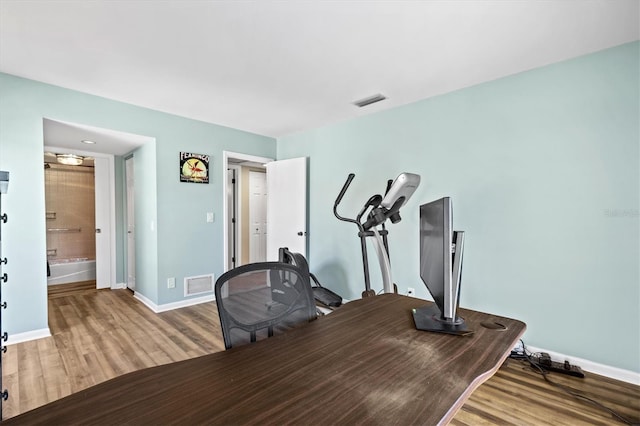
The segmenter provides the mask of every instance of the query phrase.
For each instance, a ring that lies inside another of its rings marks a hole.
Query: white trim
[[[134,152],[128,154],[125,158],[124,172],[125,194],[124,212],[125,220],[124,250],[125,254],[125,287],[135,291],[135,204],[136,200],[135,193],[135,167]],[[132,233],[133,250],[130,249],[130,233]],[[133,219],[129,217],[130,208],[133,212]],[[130,270],[133,269],[133,277],[131,277]],[[134,186],[130,188],[130,181]],[[132,196],[133,200],[128,199]]]
[[[236,267],[239,263],[242,250],[242,231],[239,218],[242,206],[241,202],[242,202],[240,191],[241,185],[241,172],[242,170],[240,166],[235,164],[231,165],[227,164],[226,170],[231,169],[235,171],[235,192],[234,196],[235,200],[236,226],[235,225],[236,255]],[[229,243],[228,238],[228,216],[223,217],[225,230],[226,243],[225,248],[227,252],[227,261],[224,271],[229,270],[228,263],[229,259],[228,258]],[[227,199],[225,198],[225,208],[229,208],[226,203]],[[227,196],[226,190],[225,192],[225,197]],[[224,213],[227,213],[226,209]]]
[[[134,292],[134,298],[138,299],[142,303],[155,313],[159,313],[167,311],[181,308],[209,302],[215,300],[215,296],[213,294],[196,298],[192,298],[166,304],[158,305],[140,293],[138,292]]]
[[[274,161],[276,160],[274,158],[262,157],[229,151],[223,151],[222,183],[222,195],[223,203],[222,207],[223,217],[223,268],[223,272],[228,271],[228,247],[227,224],[228,219],[227,214],[227,175],[228,159],[231,158],[247,161],[261,163],[266,163]]]
[[[535,347],[527,345],[526,347],[529,353],[547,352],[554,361],[564,362],[562,361],[567,360],[573,365],[579,366],[585,371],[608,377],[617,380],[622,381],[636,385],[640,385],[640,373],[598,363],[573,356],[563,354],[549,350]]]
[[[115,290],[116,289],[123,289],[127,288],[126,285],[126,283],[116,283],[111,286],[111,289]]]
[[[51,337],[50,329],[48,328],[34,330],[22,333],[12,334],[9,335],[6,344],[9,345],[16,344],[33,340],[49,337]]]

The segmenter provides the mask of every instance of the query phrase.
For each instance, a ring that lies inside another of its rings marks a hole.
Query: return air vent
[[[363,107],[371,104],[385,100],[387,98],[383,95],[381,94],[377,94],[354,102],[353,103],[353,104],[359,107]]]
[[[198,276],[188,277],[184,278],[184,295],[187,296],[195,295],[205,293],[209,293],[214,291],[214,275],[212,274]]]

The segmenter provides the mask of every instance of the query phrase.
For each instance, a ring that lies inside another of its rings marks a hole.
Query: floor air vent
[[[214,291],[214,275],[212,274],[198,276],[188,277],[184,278],[184,286],[185,296],[189,296],[194,295],[205,293],[210,293]]]

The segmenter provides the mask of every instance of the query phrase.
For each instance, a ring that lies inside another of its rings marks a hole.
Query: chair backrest
[[[287,263],[299,267],[305,274],[310,274],[308,263],[303,255],[299,253],[291,252],[287,247],[283,247],[279,249],[279,262]]]
[[[260,262],[240,266],[221,275],[215,283],[215,295],[226,349],[259,340],[287,330],[301,323],[310,321],[316,318],[316,310],[308,274],[296,266],[280,262]]]
[[[279,261],[297,266],[310,278],[309,280],[312,287],[312,292],[314,299],[330,309],[339,307],[342,303],[342,297],[328,289],[323,287],[315,275],[309,271],[309,267],[306,258],[300,253],[291,252],[287,247],[281,247],[279,250]]]

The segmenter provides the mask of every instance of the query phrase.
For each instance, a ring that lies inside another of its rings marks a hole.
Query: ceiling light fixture
[[[82,140],[81,142],[85,144],[96,144],[96,142],[95,141],[87,140]]]
[[[383,95],[381,94],[377,94],[357,101],[354,101],[353,104],[361,108],[362,107],[378,102],[385,100],[387,98]]]
[[[83,162],[84,158],[80,156],[73,154],[56,154],[56,158],[58,163],[66,165],[76,165],[74,166],[81,165]]]

